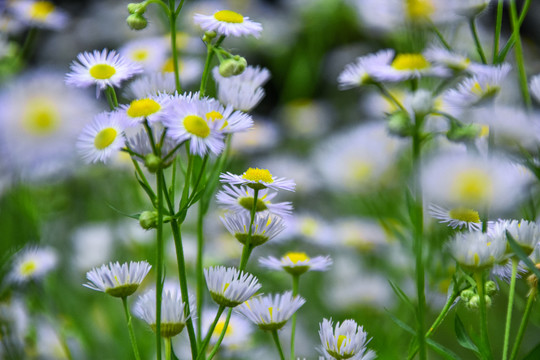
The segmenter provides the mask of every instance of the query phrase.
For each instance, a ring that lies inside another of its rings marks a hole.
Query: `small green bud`
[[[146,9],[146,3],[131,3],[127,5],[127,8],[130,14],[137,14],[141,15],[145,13]]]
[[[217,35],[215,31],[206,31],[202,39],[203,41],[207,43],[213,40]]]
[[[469,301],[475,294],[476,296],[476,294],[472,288],[471,288],[463,290],[460,294],[460,297],[465,301]]]
[[[144,163],[147,169],[152,173],[154,173],[162,167],[162,159],[154,154],[147,154],[144,159]]]
[[[141,14],[135,13],[130,15],[129,15],[126,20],[129,27],[134,30],[141,30],[147,27],[148,23],[147,19],[143,16]]]
[[[242,74],[247,66],[247,62],[245,58],[239,56],[235,56],[232,58],[227,59],[220,63],[219,70],[220,76],[227,77],[233,76]]]
[[[412,135],[412,124],[409,116],[406,112],[399,110],[389,115],[387,125],[388,130],[391,134],[396,135],[402,137],[406,137]]]
[[[474,296],[470,298],[470,299],[466,304],[466,306],[470,309],[477,309],[479,308],[480,300],[479,295],[475,294]]]
[[[496,293],[497,289],[496,283],[493,281],[487,281],[485,285],[485,288],[486,294],[491,296],[492,295],[495,293]]]
[[[447,136],[448,140],[455,142],[462,142],[471,141],[477,138],[481,131],[481,127],[476,124],[468,124],[466,125],[452,125],[450,130],[447,132]]]
[[[484,296],[485,298],[486,307],[491,307],[492,303],[492,300],[490,296],[486,295]]]
[[[143,229],[147,230],[151,229],[156,228],[157,224],[157,212],[153,211],[143,211],[139,217],[139,223]]]

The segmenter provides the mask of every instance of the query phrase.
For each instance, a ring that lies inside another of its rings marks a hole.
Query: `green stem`
[[[295,341],[296,319],[296,312],[295,312],[292,317],[291,321],[292,325],[291,334],[291,347],[290,358],[291,360],[295,360]],[[292,275],[292,294],[295,298],[298,295],[299,291],[299,283],[300,275]]]
[[[248,233],[248,237],[246,242],[244,245],[239,271],[243,271],[246,266],[253,247],[251,244],[251,240],[253,233],[253,225],[255,218],[258,199],[258,194],[259,190],[255,188],[254,193],[253,202],[253,206],[251,210],[250,223]]]
[[[518,21],[517,11],[516,4],[516,0],[510,0],[510,8],[511,20],[513,32],[513,36],[515,40],[515,50],[514,50],[516,61],[518,68],[519,79],[521,92],[526,106],[530,109],[532,105],[531,97],[530,96],[527,81],[527,77],[524,62],[522,46],[520,35],[520,25]]]
[[[498,56],[497,61],[497,63],[502,63],[505,59],[508,53],[515,43],[515,38],[513,33],[510,38],[503,48]],[[531,0],[525,0],[518,22],[519,26],[521,26],[525,18],[531,4]]]
[[[378,82],[377,81],[374,85],[377,87],[383,96],[393,103],[404,112],[408,112],[407,111],[400,101],[395,98],[384,86],[384,85]]]
[[[489,342],[487,322],[487,308],[485,298],[485,280],[483,271],[479,271],[474,274],[477,286],[477,290],[480,302],[480,322],[481,344],[482,346],[481,351],[485,359],[492,359],[491,347]]]
[[[135,168],[136,172],[139,177],[140,181],[141,181],[145,184],[151,195],[151,198],[152,204],[155,200],[156,196],[152,190],[146,177],[139,164],[136,160],[132,158],[132,161]]]
[[[483,64],[487,64],[487,61],[478,35],[476,25],[475,18],[471,18],[469,22],[470,29],[476,46],[477,51],[480,57]]]
[[[494,65],[497,61],[498,53],[499,52],[500,38],[502,23],[502,19],[504,3],[503,0],[498,0],[495,31],[494,35],[493,54],[493,61]]]
[[[116,109],[119,105],[117,98],[116,92],[114,88],[115,87],[109,86],[106,88],[106,92],[108,97],[110,96],[110,101],[109,105],[111,106],[111,110],[112,110]],[[112,102],[112,106],[111,104]]]
[[[513,304],[515,292],[516,282],[517,269],[519,260],[515,255],[512,259],[512,269],[508,303],[506,320],[504,337],[503,354],[502,360],[506,360],[507,359],[509,343],[511,321]]]
[[[224,310],[225,310],[225,306],[221,305],[220,305],[217,312],[216,316],[214,320],[209,328],[205,337],[199,348],[199,354],[198,352],[197,360],[205,358],[204,357],[204,353],[208,345],[221,316]]]
[[[537,291],[537,287],[531,289],[531,291],[529,294],[526,306],[518,332],[516,338],[513,348],[511,353],[510,360],[514,360],[517,356],[520,346],[530,315],[536,297]]]
[[[442,34],[435,25],[436,24],[431,24],[433,30],[437,36],[439,40],[448,51],[452,51],[452,49],[449,43],[447,42]]]
[[[179,74],[178,55],[177,47],[176,34],[176,23],[177,15],[175,11],[175,0],[169,0],[169,17],[171,36],[171,46],[172,52],[173,64],[175,79],[176,91],[181,94],[182,90]]]
[[[136,339],[132,325],[132,318],[129,311],[127,303],[127,299],[126,297],[122,297],[122,301],[125,314],[128,327],[129,335],[134,354],[136,359],[139,360],[141,359],[136,341]]]
[[[198,207],[197,230],[197,262],[196,266],[197,272],[196,276],[197,278],[197,335],[198,339],[202,339],[202,308],[204,301],[204,279],[203,262],[204,240],[203,232],[204,222],[204,211],[203,207],[199,205]],[[199,353],[201,352],[199,349]]]
[[[222,35],[218,40],[215,45],[213,45],[209,43],[207,43],[207,54],[206,58],[203,72],[200,87],[200,98],[204,97],[206,93],[206,89],[209,75],[210,71],[210,66],[213,58],[214,52],[214,47],[218,47],[224,39],[225,37]]]
[[[285,360],[285,357],[282,349],[277,331],[278,330],[273,330],[272,332],[271,330],[272,337],[277,348],[279,353],[280,357],[281,360]]]
[[[165,359],[167,360],[171,360],[171,355],[172,349],[171,338],[169,337],[167,337],[163,340],[165,340]]]
[[[215,355],[218,351],[221,344],[226,333],[230,319],[232,312],[233,308],[229,308],[226,319],[224,324],[223,329],[218,340],[214,346],[211,352],[208,357],[208,360],[212,360]]]
[[[157,225],[156,229],[157,247],[156,251],[157,255],[156,289],[156,335],[157,359],[161,360],[161,309],[162,301],[163,279],[163,234],[163,182],[164,184],[163,175],[163,170],[159,168],[156,173],[157,193],[156,207],[157,213]]]

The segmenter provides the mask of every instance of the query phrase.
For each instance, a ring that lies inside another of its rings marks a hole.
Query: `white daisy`
[[[184,312],[185,304],[182,300],[181,293],[178,289],[172,288],[164,290],[162,295],[160,332],[162,337],[169,338],[176,336],[184,329],[187,319]],[[153,331],[156,331],[156,294],[155,290],[149,290],[139,297],[133,309],[133,314],[147,323],[151,327]]]
[[[473,77],[466,79],[459,84],[456,89],[450,89],[445,92],[443,96],[443,101],[452,107],[462,108],[476,105],[485,100],[490,99],[497,95],[501,89],[502,82],[511,69],[510,65],[505,63],[499,66],[485,66],[482,68],[476,68],[477,72]]]
[[[320,349],[325,358],[331,360],[343,360],[347,359],[354,360],[374,360],[376,356],[375,352],[366,348],[367,345],[371,339],[367,339],[367,334],[363,329],[363,327],[358,325],[354,320],[344,320],[341,324],[338,322],[334,330],[332,320],[325,319],[320,323],[319,334],[322,345]]]
[[[487,233],[483,233],[479,231],[471,231],[473,232],[457,233],[447,246],[451,254],[460,265],[465,268],[472,271],[481,270],[492,267],[495,264],[499,263],[505,259],[506,245],[506,241],[498,237],[490,237]]]
[[[283,270],[293,275],[300,275],[308,271],[326,271],[334,261],[328,256],[318,256],[311,259],[305,252],[287,252],[280,260],[272,256],[265,258],[259,258],[259,264],[270,269],[277,270]]]
[[[169,115],[168,108],[171,102],[171,96],[167,94],[159,94],[133,100],[129,105],[122,105],[120,110],[125,112],[126,118],[130,120],[131,125],[141,123],[146,119],[151,123],[162,121],[165,117]]]
[[[243,317],[233,313],[231,316],[223,339],[221,345],[231,350],[241,349],[245,349],[246,345],[246,341],[250,336],[252,332],[252,327],[250,322],[249,322]],[[216,325],[210,339],[210,344],[216,344],[220,336],[224,329],[226,317],[226,314],[222,314]],[[203,335],[203,339],[206,335],[206,331],[211,325],[216,315],[216,310],[208,310],[203,312],[202,319]]]
[[[163,63],[164,63],[168,56],[169,44],[165,37],[149,37],[147,38],[139,38],[128,42],[118,49],[119,54],[130,61],[139,65],[146,71],[150,73],[160,71]]]
[[[206,282],[212,298],[218,305],[229,307],[236,307],[253,296],[261,287],[256,277],[247,273],[239,271],[233,267],[229,268],[220,266],[218,267],[211,267],[204,270]]]
[[[431,204],[428,211],[431,216],[439,220],[440,223],[444,223],[453,228],[466,228],[470,231],[476,230],[477,231],[481,230],[482,224],[478,211],[469,208],[459,207],[451,209],[447,209],[437,205]]]
[[[450,71],[444,67],[439,65],[430,63],[424,56],[423,54],[417,53],[404,53],[400,54],[397,54],[392,61],[388,59],[387,63],[374,67],[370,71],[370,75],[375,81],[390,82],[396,82],[428,76],[439,77],[447,77],[451,75]]]
[[[12,269],[7,277],[10,282],[21,284],[33,280],[39,280],[56,267],[58,261],[58,257],[56,251],[49,247],[28,246],[16,254],[12,265]]]
[[[215,79],[218,91],[218,98],[220,102],[226,105],[231,105],[235,110],[250,111],[261,101],[265,94],[264,89],[261,87],[267,82],[270,77],[270,72],[265,68],[247,66],[242,74],[225,78],[219,74],[219,70],[216,66],[212,72]]]
[[[275,190],[283,189],[289,191],[294,191],[295,187],[294,181],[289,179],[274,177],[268,169],[249,168],[241,175],[236,175],[229,172],[220,174],[221,183],[228,183],[234,185],[245,185],[257,190],[268,188]]]
[[[371,83],[373,81],[372,76],[373,70],[386,65],[391,62],[391,61],[394,56],[394,51],[390,49],[386,49],[373,54],[369,54],[365,56],[357,58],[355,63],[346,65],[345,69],[341,72],[338,78],[339,88],[342,90],[348,89]]]
[[[281,294],[276,294],[273,298],[271,295],[254,297],[237,307],[236,311],[246,317],[261,329],[271,331],[277,330],[283,327],[291,316],[305,303],[305,299],[299,296],[293,297],[291,290]]]
[[[217,34],[227,36],[233,36],[238,37],[251,35],[257,38],[259,37],[262,30],[262,24],[252,21],[247,17],[233,11],[227,10],[220,10],[222,11],[217,11],[212,15],[194,14],[194,22],[200,26],[205,31],[215,31]]]
[[[494,225],[493,229],[489,232],[490,236],[500,238],[504,243],[507,239],[506,232],[508,231],[512,237],[528,256],[531,254],[540,241],[540,229],[537,223],[524,220],[505,220],[499,219]],[[507,249],[510,249],[509,244]]]
[[[66,75],[66,84],[78,87],[88,87],[96,83],[96,94],[99,95],[99,91],[103,90],[109,86],[114,87],[118,87],[122,81],[129,79],[134,75],[142,72],[142,68],[138,65],[129,61],[114,51],[109,51],[105,49],[100,52],[96,49],[91,53],[87,52],[81,53],[77,56],[78,62],[74,60],[70,67],[72,71]]]
[[[235,111],[231,105],[224,106],[214,99],[209,99],[206,101],[201,101],[202,110],[208,122],[212,121],[213,122],[218,121],[222,122],[222,126],[219,130],[224,134],[248,131],[253,125],[253,121],[251,115],[245,113],[240,111]]]
[[[254,195],[254,189],[243,186],[238,188],[233,186],[224,186],[224,189],[218,192],[216,196],[218,204],[222,205],[225,208],[234,212],[245,212],[250,213],[253,207]],[[259,190],[256,208],[256,212],[259,213],[266,211],[281,217],[290,216],[292,212],[292,203],[288,202],[272,203],[273,198],[278,194],[267,189]]]
[[[426,50],[424,54],[427,60],[435,64],[442,65],[456,72],[465,71],[474,73],[478,68],[478,67],[483,65],[473,62],[466,56],[462,55],[458,53],[452,52],[444,48],[435,47],[431,47]]]
[[[114,112],[104,112],[96,115],[93,121],[84,128],[77,142],[77,148],[83,159],[89,163],[102,162],[106,162],[125,145],[124,132],[127,125],[127,121],[123,113],[118,111]]]
[[[18,1],[10,2],[9,6],[16,19],[29,26],[34,27],[58,30],[63,29],[67,24],[69,20],[69,17],[67,13],[61,9],[57,8],[52,2],[48,1],[20,0]]]
[[[250,245],[253,246],[258,246],[263,244],[277,236],[285,227],[280,217],[272,217],[269,213],[264,216],[256,214],[253,224]],[[241,243],[246,245],[249,237],[249,226],[251,222],[250,214],[246,213],[232,214],[234,213],[228,213],[220,218],[227,230]]]
[[[82,286],[98,291],[104,292],[115,297],[126,297],[133,294],[138,288],[150,270],[152,265],[144,261],[119,264],[111,262],[107,265],[102,265],[101,267],[90,270],[86,275],[88,282]]]
[[[213,118],[209,121],[205,112],[205,102],[214,101],[207,98],[199,100],[197,94],[183,96],[177,96],[171,101],[168,114],[162,121],[164,125],[168,128],[168,135],[179,143],[190,140],[190,153],[203,156],[210,152],[218,156],[222,152],[225,146],[224,141],[224,135],[220,130],[224,124],[223,119],[217,120]]]
[[[137,99],[141,99],[154,96],[161,94],[174,94],[176,90],[175,78],[174,73],[167,73],[155,72],[157,73],[146,74],[136,79],[129,84],[125,93],[126,97],[134,100]]]

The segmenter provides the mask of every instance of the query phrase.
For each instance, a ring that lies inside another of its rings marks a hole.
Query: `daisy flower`
[[[127,126],[127,122],[124,114],[118,111],[114,112],[104,112],[97,115],[92,122],[85,127],[78,139],[77,148],[84,160],[89,163],[102,162],[106,163],[112,156],[125,146],[124,131]]]
[[[256,277],[247,273],[239,271],[233,267],[229,268],[221,266],[217,267],[211,267],[204,270],[207,285],[213,300],[220,306],[235,307],[252,297],[261,287]]]
[[[160,332],[162,337],[169,338],[176,336],[184,329],[187,319],[184,312],[185,304],[182,300],[181,294],[178,289],[173,288],[164,290],[162,297],[161,308],[161,317]],[[133,314],[148,324],[154,332],[156,329],[156,294],[155,290],[149,290],[139,297],[133,309]]]
[[[477,73],[472,77],[466,79],[459,84],[456,89],[448,89],[443,95],[443,101],[450,106],[460,108],[477,105],[485,100],[495,97],[500,91],[503,80],[509,72],[511,68],[509,64],[503,64],[499,66],[485,66],[481,68],[477,68]]]
[[[492,237],[485,233],[478,231],[462,233],[457,233],[447,246],[451,254],[460,265],[466,269],[473,271],[483,270],[489,268],[505,259],[506,245],[506,241],[499,237]]]
[[[152,123],[161,121],[168,115],[167,108],[171,102],[171,96],[167,94],[159,94],[133,100],[129,105],[121,105],[121,111],[125,111],[126,118],[129,119],[132,125],[142,123],[145,119]]]
[[[305,303],[305,299],[299,296],[293,297],[292,292],[288,291],[282,294],[276,294],[273,298],[271,295],[255,297],[245,302],[236,308],[237,312],[243,315],[263,330],[274,331],[283,327],[291,316]]]
[[[168,130],[167,134],[179,143],[190,140],[190,153],[203,156],[210,152],[218,156],[224,149],[224,135],[220,130],[224,125],[223,119],[218,119],[212,118],[208,120],[207,115],[204,111],[206,108],[205,102],[214,101],[206,98],[198,100],[198,93],[192,95],[180,96],[173,98],[170,104],[168,115],[162,121]]]
[[[99,92],[109,87],[118,87],[122,81],[126,80],[139,73],[142,72],[142,68],[138,65],[129,61],[120,55],[115,50],[109,51],[105,49],[100,52],[96,49],[91,53],[87,52],[81,53],[77,56],[78,62],[74,60],[70,67],[72,71],[66,75],[66,84],[78,87],[88,87],[96,83],[96,96],[99,96]]]
[[[433,204],[431,204],[428,211],[431,216],[439,220],[440,223],[444,223],[453,228],[466,228],[470,231],[477,230],[475,231],[480,231],[482,227],[482,223],[478,211],[468,208],[460,207],[449,209]]]
[[[524,220],[504,220],[500,219],[495,223],[491,232],[489,232],[492,237],[500,238],[504,243],[507,239],[506,232],[508,231],[512,237],[528,256],[531,254],[540,241],[540,229],[537,223]],[[510,246],[508,245],[507,249],[510,250]]]
[[[235,111],[231,105],[223,106],[217,101],[213,101],[213,99],[209,99],[208,101],[203,101],[201,105],[207,121],[210,122],[220,121],[222,125],[219,131],[225,134],[232,133],[243,132],[252,128],[253,122],[251,115],[245,113],[240,111]]]
[[[250,336],[252,332],[252,327],[250,322],[249,322],[243,317],[233,313],[231,316],[221,345],[231,350],[242,349],[246,348],[246,341]],[[210,339],[210,344],[214,344],[217,343],[220,336],[224,329],[227,314],[222,314],[216,325]],[[207,335],[205,332],[211,325],[216,315],[216,310],[208,310],[203,312],[202,318],[203,338]]]
[[[395,56],[392,61],[388,58],[387,63],[371,68],[370,75],[375,81],[390,82],[397,82],[426,76],[445,77],[452,75],[447,68],[436,64],[433,64],[426,59],[423,54],[417,53],[402,53]]]
[[[130,41],[118,49],[119,54],[130,61],[139,65],[147,72],[155,72],[160,71],[162,65],[168,57],[169,44],[166,38],[162,37],[149,37],[147,38],[142,38]]]
[[[239,213],[240,212],[245,212],[250,213],[253,207],[254,197],[254,189],[244,186],[240,187],[228,186],[224,186],[224,189],[218,192],[216,196],[218,204],[222,205],[226,209]],[[288,202],[272,203],[273,198],[278,194],[267,189],[259,190],[255,212],[260,213],[266,211],[281,217],[290,216],[292,212],[292,203]]]
[[[9,273],[8,278],[10,282],[21,284],[33,280],[39,280],[56,267],[58,260],[57,253],[52,248],[48,247],[29,246],[17,253],[13,261],[11,272]]]
[[[444,48],[435,47],[431,47],[425,51],[424,56],[425,54],[426,59],[432,63],[442,65],[454,71],[458,72],[465,71],[474,73],[479,66],[485,66],[473,62],[467,57],[458,53],[452,52]]]
[[[371,339],[367,339],[367,333],[363,331],[363,327],[358,325],[354,320],[345,320],[341,325],[338,321],[334,330],[332,320],[325,319],[320,323],[319,334],[322,345],[320,349],[325,358],[331,360],[342,360],[346,359],[355,360],[374,360],[376,356],[375,352],[366,348],[367,345]]]
[[[295,187],[294,181],[289,179],[274,177],[268,169],[249,168],[241,175],[236,175],[229,172],[220,175],[221,182],[236,185],[245,185],[255,190],[261,190],[267,188],[275,190],[283,189],[289,191],[294,191]]]
[[[318,256],[311,259],[305,252],[287,252],[280,260],[272,256],[265,258],[259,258],[259,264],[273,270],[283,270],[293,275],[300,275],[308,271],[326,271],[333,262],[329,256]]]
[[[146,74],[134,80],[129,84],[125,93],[126,97],[134,100],[146,98],[162,94],[174,94],[176,90],[175,78],[174,73],[167,73],[155,72],[157,73]]]
[[[205,31],[214,31],[219,35],[239,37],[251,35],[257,38],[259,37],[262,30],[262,24],[252,21],[247,17],[233,11],[227,10],[220,10],[222,11],[217,11],[212,15],[194,14],[194,22],[200,26]]]
[[[86,275],[88,282],[82,285],[90,289],[103,292],[115,297],[126,297],[133,294],[138,288],[150,270],[152,266],[145,261],[133,262],[120,264],[111,262],[107,265],[102,265],[101,267],[90,270]]]
[[[264,89],[261,87],[267,82],[270,77],[270,72],[265,68],[247,66],[243,73],[239,75],[233,76],[227,78],[220,75],[218,67],[214,68],[212,73],[216,82],[218,93],[217,95],[220,102],[226,105],[231,105],[234,109],[247,112],[253,109],[261,101],[265,94]]]
[[[339,89],[344,90],[363,85],[373,82],[372,75],[374,69],[384,66],[391,62],[391,61],[394,56],[394,51],[390,49],[382,50],[374,54],[369,54],[365,56],[357,58],[356,62],[351,64],[347,64],[345,68],[338,77]]]
[[[273,217],[269,214],[263,215],[256,214],[253,224],[250,245],[253,246],[258,246],[263,244],[277,236],[285,227],[280,217]],[[220,218],[227,230],[242,244],[246,245],[249,237],[249,227],[251,220],[250,214],[246,213],[232,214],[234,213],[227,213],[226,215]]]
[[[67,25],[69,18],[66,12],[56,7],[52,2],[48,1],[18,0],[18,1],[10,2],[9,6],[16,19],[26,24],[31,27],[45,28],[46,29],[61,30]]]

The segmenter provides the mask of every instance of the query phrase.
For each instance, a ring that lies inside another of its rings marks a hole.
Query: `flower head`
[[[38,280],[44,277],[48,273],[55,268],[58,260],[56,251],[49,247],[29,246],[17,253],[13,261],[12,269],[8,276],[9,282],[18,283],[24,283],[33,280]]]
[[[206,281],[213,300],[218,304],[222,306],[235,307],[249,299],[259,290],[261,286],[258,282],[257,278],[250,274],[241,272],[234,268],[227,268],[220,266],[218,267],[212,267],[204,270]]]
[[[244,111],[250,111],[261,101],[265,94],[264,89],[261,87],[267,82],[270,77],[270,72],[265,68],[247,66],[243,73],[235,76],[226,77],[220,76],[218,67],[213,68],[213,75],[215,79],[218,90],[218,98],[221,103],[227,105],[231,105],[234,109]]]
[[[400,54],[397,54],[391,62],[389,60],[386,64],[372,68],[370,76],[376,81],[389,82],[398,82],[406,80],[428,76],[441,77],[446,77],[450,75],[450,72],[445,67],[429,62],[423,54],[417,53],[404,53]]]
[[[167,108],[171,101],[171,97],[167,94],[156,94],[158,95],[145,96],[145,97],[132,100],[129,105],[123,105],[120,110],[126,113],[126,118],[130,120],[132,124],[142,123],[145,118],[149,122],[158,122],[165,118],[168,114]]]
[[[205,31],[214,31],[219,35],[239,37],[251,35],[257,38],[259,37],[262,30],[261,24],[250,20],[249,17],[246,17],[236,12],[228,10],[220,10],[211,15],[194,14],[194,22],[200,26]]]
[[[274,270],[283,270],[293,275],[300,275],[308,271],[326,271],[332,263],[332,259],[328,256],[318,256],[311,259],[305,252],[288,252],[280,259],[271,256],[267,258],[260,258],[259,262],[261,265]]]
[[[478,231],[463,233],[457,233],[448,245],[449,251],[458,263],[466,269],[475,270],[482,270],[490,267],[504,260],[506,248],[506,241],[498,237],[492,237],[485,233]]]
[[[440,223],[447,223],[449,227],[456,228],[466,228],[470,231],[475,230],[481,230],[482,224],[479,213],[475,210],[470,208],[460,207],[448,209],[432,204],[429,208],[430,215],[439,220]]]
[[[369,54],[365,56],[357,58],[356,62],[351,64],[346,65],[345,69],[340,74],[338,78],[339,88],[343,90],[348,89],[370,83],[373,79],[372,78],[373,70],[386,65],[390,62],[394,55],[394,51],[389,49],[382,50],[374,54]]]
[[[107,265],[103,265],[99,268],[95,268],[86,273],[88,281],[84,286],[97,291],[101,291],[115,297],[126,297],[134,293],[147,275],[152,266],[145,261],[133,262],[120,264],[111,262]]]
[[[174,73],[165,73],[157,72],[146,75],[143,75],[132,81],[129,85],[124,95],[132,100],[141,99],[154,96],[161,94],[168,94],[173,95],[176,91],[176,87]]]
[[[231,173],[221,174],[220,176],[221,182],[236,185],[245,185],[250,187],[255,190],[261,190],[267,188],[277,190],[281,189],[290,191],[294,191],[295,187],[294,181],[289,179],[274,177],[268,169],[249,168],[241,175],[235,175]]]
[[[15,16],[18,20],[28,25],[28,26],[48,29],[59,30],[63,28],[67,25],[69,18],[66,12],[58,8],[50,1],[21,0],[13,2],[9,5]]]
[[[324,319],[320,325],[319,334],[322,345],[321,350],[322,354],[328,359],[343,360],[347,359],[356,360],[373,360],[376,356],[374,351],[365,349],[370,340],[367,339],[367,333],[363,331],[363,327],[358,325],[354,320],[345,320],[341,325],[338,321],[334,330],[332,320]]]
[[[289,291],[282,294],[276,294],[273,298],[271,295],[254,297],[237,307],[236,311],[243,315],[263,330],[273,331],[282,328],[290,317],[305,303],[305,299],[299,296],[293,297],[291,292]]]
[[[245,212],[250,213],[254,204],[254,189],[243,186],[239,187],[229,186],[224,186],[223,190],[218,192],[216,196],[218,204],[222,205],[225,208],[234,212]],[[262,213],[266,211],[282,217],[291,215],[292,210],[292,206],[291,202],[287,202],[273,203],[272,200],[278,193],[267,189],[259,190],[255,212]]]
[[[505,220],[499,219],[494,225],[493,229],[489,232],[492,237],[501,238],[498,240],[505,242],[507,238],[506,232],[508,231],[517,244],[520,246],[527,255],[531,254],[535,248],[540,242],[540,229],[537,223],[524,220]],[[506,249],[510,249],[509,245]]]
[[[263,244],[272,239],[276,236],[283,230],[285,226],[281,218],[273,216],[269,214],[263,215],[256,214],[253,224],[251,234],[251,238],[249,242],[252,246],[258,246]],[[251,215],[246,213],[234,214],[229,213],[222,217],[221,220],[229,232],[241,243],[245,245],[248,243],[249,235],[249,227],[251,220]]]

